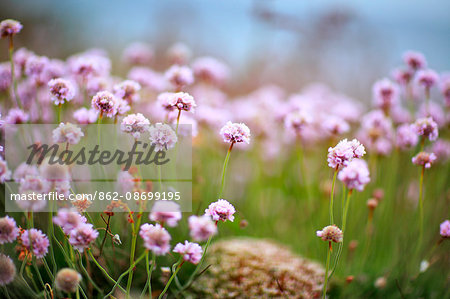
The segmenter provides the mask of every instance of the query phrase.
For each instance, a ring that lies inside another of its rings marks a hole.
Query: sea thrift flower
[[[40,164],[39,169],[39,171],[43,179],[44,179],[51,182],[60,181],[66,181],[70,180],[70,174],[69,169],[67,165],[62,165],[58,163],[52,164],[49,163],[49,158],[47,158]]]
[[[167,54],[169,61],[174,64],[182,65],[187,63],[190,58],[192,54],[191,51],[185,44],[181,43],[177,43],[173,45],[168,49]]]
[[[433,86],[437,84],[439,80],[439,75],[433,70],[429,69],[426,69],[418,71],[414,79],[416,83],[417,84],[427,89],[429,89]]]
[[[63,208],[63,209],[58,210],[57,216],[53,216],[53,222],[61,227],[65,234],[69,235],[71,231],[75,229],[81,224],[83,224],[87,222],[86,218],[85,217],[80,215],[76,210]]]
[[[153,206],[149,218],[152,221],[158,222],[162,225],[166,224],[170,227],[175,227],[179,221],[183,217],[180,211],[180,207],[177,203],[169,201],[157,201]]]
[[[13,108],[12,110],[11,108],[5,118],[5,123],[12,124],[20,124],[28,122],[29,118],[29,115],[22,110],[17,108]]]
[[[446,220],[440,224],[440,235],[444,238],[450,238],[450,221],[448,220]]]
[[[431,117],[437,124],[439,128],[444,127],[448,122],[450,125],[450,118],[446,118],[448,117],[446,113],[443,109],[443,107],[435,102],[430,101],[430,102],[421,104],[418,111],[417,110],[416,117],[418,118],[422,118]]]
[[[16,268],[11,258],[3,254],[0,254],[0,286],[4,286],[10,283],[14,280],[16,273]]]
[[[366,153],[364,147],[357,139],[353,139],[351,142],[346,139],[342,139],[334,148],[330,147],[328,150],[328,156],[327,160],[328,162],[328,166],[334,169],[337,169],[342,167],[348,165],[349,162],[355,158],[360,158]]]
[[[60,270],[59,270],[55,278],[55,283],[57,288],[67,293],[71,293],[76,292],[77,289],[82,279],[82,276],[76,271],[72,269],[68,268],[64,268]]]
[[[174,85],[179,89],[185,86],[193,85],[194,81],[194,76],[192,71],[189,67],[185,66],[173,65],[166,71],[165,75],[166,79]]]
[[[209,215],[197,216],[194,215],[189,217],[188,221],[189,225],[190,235],[194,240],[199,241],[204,241],[217,233],[217,227]]]
[[[4,183],[7,180],[11,179],[11,172],[8,168],[7,161],[5,161],[0,155],[0,183]]]
[[[441,80],[440,89],[445,101],[445,105],[448,107],[450,107],[450,76],[449,74],[445,74],[447,75],[442,76]]]
[[[343,241],[343,232],[335,225],[330,225],[332,226],[327,226],[322,229],[321,231],[317,231],[316,234],[319,237],[324,241],[339,243]]]
[[[51,79],[46,72],[48,66],[50,62],[51,61],[47,58],[49,57],[33,55],[32,56],[28,58],[25,67],[25,74],[34,80],[36,84],[40,85],[45,84]]]
[[[20,32],[23,27],[20,22],[17,21],[12,19],[7,19],[0,22],[0,34],[1,38],[11,37],[15,35]]]
[[[93,109],[88,109],[84,107],[82,107],[74,112],[73,114],[73,118],[80,124],[89,124],[94,123],[97,121],[98,117],[98,111],[97,111]]]
[[[312,123],[312,119],[311,115],[304,110],[302,109],[297,109],[291,112],[290,112],[285,116],[284,123],[285,128],[286,128],[291,130],[298,135],[300,135],[302,131],[307,125]]]
[[[14,219],[8,216],[7,216],[0,218],[0,244],[10,243],[14,241],[17,237],[19,234],[19,230]]]
[[[139,101],[140,99],[139,91],[141,88],[140,84],[134,81],[130,80],[126,80],[122,82],[118,84],[117,84],[113,87],[114,93],[117,97],[122,99],[126,101],[130,104],[134,103]]]
[[[178,243],[175,247],[173,251],[182,255],[184,261],[187,261],[193,264],[197,264],[200,262],[203,252],[202,248],[199,244],[186,241],[183,245],[182,243]]]
[[[7,91],[10,87],[12,83],[12,81],[10,65],[9,63],[1,63],[0,66],[0,91]]]
[[[178,139],[176,134],[174,130],[168,125],[160,123],[157,123],[149,128],[149,138],[151,142],[155,147],[155,152],[166,150],[166,151],[174,147]]]
[[[58,127],[59,128],[54,129],[52,133],[53,141],[55,143],[64,143],[75,144],[79,143],[79,142],[84,135],[84,134],[80,128],[73,124],[69,123],[60,123]]]
[[[101,118],[104,114],[108,117],[113,117],[116,113],[117,115],[117,99],[114,95],[107,91],[101,91],[96,94],[92,99],[92,108],[99,112]]]
[[[227,201],[223,199],[220,199],[216,202],[211,203],[207,209],[205,210],[205,214],[211,216],[212,220],[217,222],[219,221],[223,221],[224,223],[227,219],[228,220],[232,222],[234,221],[234,216],[235,210],[234,206]]]
[[[447,161],[450,157],[450,142],[442,139],[438,139],[433,145],[431,149],[431,150],[436,156],[438,161],[442,163]]]
[[[425,57],[422,53],[414,51],[408,51],[403,54],[403,59],[404,61],[411,69],[416,70],[427,67],[427,63]]]
[[[431,141],[437,140],[438,134],[438,126],[436,122],[430,117],[426,117],[428,118],[423,118],[417,119],[414,125],[416,132],[419,136],[424,136],[422,137],[427,138]]]
[[[350,130],[350,125],[343,119],[339,117],[330,115],[326,117],[326,118],[322,124],[323,129],[325,129],[329,134],[334,135],[340,135],[346,133]]]
[[[165,109],[170,111],[174,109],[194,112],[195,107],[197,106],[194,99],[190,94],[182,92],[174,93],[167,92],[159,95],[158,97],[158,101]]]
[[[219,85],[225,82],[228,78],[229,74],[229,70],[227,66],[221,62],[214,58],[210,57],[202,57],[195,60],[192,65],[193,70],[196,78],[198,78],[209,83]]]
[[[379,277],[379,279],[378,277],[374,283],[374,286],[378,289],[384,289],[386,287],[387,283],[387,281],[385,277]]]
[[[117,100],[116,104],[117,112],[116,116],[121,115],[125,115],[129,110],[130,112],[131,108],[128,102],[125,100],[118,98],[116,98]]]
[[[360,159],[354,159],[338,173],[338,179],[344,183],[349,190],[355,189],[359,191],[363,190],[366,184],[370,182],[369,171],[367,164],[364,160]]]
[[[436,159],[436,155],[434,153],[420,152],[416,155],[416,156],[412,158],[412,163],[416,165],[423,166],[426,168],[430,168],[433,163],[434,163]]]
[[[32,229],[26,230],[24,232],[21,237],[22,243],[28,250],[31,250],[30,245],[30,240],[32,241],[31,242],[33,253],[37,258],[42,258],[48,253],[49,241],[47,236],[40,230],[33,228]]]
[[[51,95],[55,105],[64,104],[65,101],[71,101],[75,96],[75,88],[73,84],[69,81],[65,79],[59,78],[55,79],[53,79],[49,81],[48,86],[49,86]]]
[[[145,65],[150,63],[153,59],[154,55],[154,51],[150,45],[144,43],[138,42],[136,42],[131,44],[124,50],[123,57],[124,61],[132,65]]]
[[[136,113],[138,114],[131,114],[125,117],[122,121],[121,125],[121,129],[123,132],[130,133],[134,138],[138,139],[140,136],[140,134],[145,132],[149,130],[150,125],[150,121],[140,113]]]
[[[413,72],[411,70],[403,69],[402,69],[398,68],[400,69],[396,69],[392,72],[392,76],[396,82],[402,86],[404,86],[408,85],[411,80],[413,76]]]
[[[399,100],[399,89],[397,85],[388,79],[385,78],[376,82],[373,87],[373,94],[374,102],[376,107],[381,109],[384,111],[389,111],[391,107],[397,104]]]
[[[150,224],[144,224],[141,226],[140,235],[144,241],[144,247],[149,250],[150,250],[156,255],[164,255],[168,253],[170,249],[170,243],[171,237],[167,230],[158,224],[154,225]]]
[[[69,242],[73,247],[81,252],[85,249],[89,247],[90,243],[92,243],[97,238],[99,234],[97,230],[94,229],[92,224],[84,223],[80,223],[77,227],[70,231],[69,238]]]
[[[86,83],[85,86],[85,90],[88,96],[93,96],[99,92],[105,90],[109,90],[111,86],[111,82],[110,78],[100,77],[90,77]]]
[[[249,144],[250,142],[250,129],[243,123],[233,123],[229,121],[221,128],[220,133],[221,137],[222,136],[224,142],[233,143],[245,142],[245,143]]]
[[[127,171],[120,171],[117,176],[117,184],[118,190],[122,192],[124,194],[127,192],[132,192],[134,188],[135,184],[135,178]]]
[[[404,124],[402,125],[401,125],[397,128],[396,141],[397,146],[402,149],[406,149],[411,148],[417,145],[419,139],[417,134],[413,125],[408,124]]]

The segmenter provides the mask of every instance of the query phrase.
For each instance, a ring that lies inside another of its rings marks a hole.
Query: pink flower
[[[137,82],[143,87],[150,89],[151,91],[160,92],[168,88],[168,83],[163,75],[145,67],[133,67],[128,74],[128,78]]]
[[[445,105],[448,107],[450,107],[450,74],[446,74],[442,76],[441,80],[440,89],[445,101]]]
[[[104,90],[109,90],[111,86],[111,80],[110,78],[100,77],[89,77],[89,78],[85,85],[86,85],[85,88],[87,95],[92,97],[93,96],[97,93]]]
[[[396,82],[402,86],[404,86],[408,85],[411,80],[413,76],[413,72],[411,70],[403,69],[397,68],[399,69],[395,69],[392,73],[392,76]]]
[[[40,230],[33,228],[32,229],[26,230],[24,232],[21,237],[22,243],[28,250],[31,250],[30,245],[30,240],[32,241],[31,242],[33,253],[37,258],[42,258],[48,253],[49,241],[47,236]]]
[[[166,79],[174,85],[179,89],[185,86],[193,85],[194,81],[194,76],[192,71],[189,67],[185,66],[173,65],[166,71],[165,75]]]
[[[7,180],[11,179],[11,172],[8,167],[7,162],[8,161],[4,160],[0,155],[0,183],[4,183]]]
[[[6,215],[5,217],[0,218],[0,244],[10,243],[17,239],[17,238],[19,234],[19,228],[18,228],[14,219]]]
[[[194,112],[195,107],[197,106],[194,99],[190,94],[182,92],[174,93],[169,92],[165,92],[158,96],[158,101],[161,105],[163,107],[167,110],[171,111],[171,110],[175,109]]]
[[[439,76],[434,70],[428,69],[425,69],[418,71],[414,79],[416,84],[417,84],[427,89],[428,89],[437,84],[439,80]]]
[[[84,135],[84,134],[81,129],[77,126],[73,124],[69,123],[60,123],[58,127],[57,128],[53,130],[52,134],[54,144],[55,143],[64,143],[75,144],[79,143],[79,142]]]
[[[106,76],[109,74],[111,67],[111,62],[105,54],[100,52],[97,52],[93,51],[83,53],[73,56],[68,59],[68,65],[71,72],[74,75],[84,83],[89,79],[93,77],[99,77]]]
[[[338,179],[344,183],[347,187],[347,188],[351,190],[355,189],[359,191],[363,190],[366,184],[370,182],[369,171],[367,164],[364,160],[360,159],[354,159],[338,173]]]
[[[450,142],[442,139],[438,139],[432,146],[432,150],[431,150],[436,156],[438,161],[442,163],[446,162],[450,157]]]
[[[170,249],[170,244],[171,237],[167,230],[162,227],[158,224],[154,225],[145,223],[147,224],[142,224],[139,235],[143,238],[145,248],[152,251],[156,255],[164,255],[168,253]]]
[[[211,216],[212,220],[217,222],[220,221],[226,222],[224,221],[228,220],[232,222],[234,221],[234,213],[236,212],[234,206],[227,201],[223,199],[220,199],[216,202],[211,203],[207,209],[205,210],[205,214]]]
[[[250,142],[250,136],[251,138],[250,129],[243,123],[233,123],[229,121],[221,128],[220,133],[221,137],[222,136],[224,142],[235,143],[245,142],[245,143],[249,144]]]
[[[199,244],[186,241],[185,240],[185,244],[179,243],[176,245],[173,251],[182,255],[184,261],[187,261],[193,264],[197,264],[199,263],[201,259],[203,254],[203,250]]]
[[[426,117],[428,118],[423,118],[417,119],[415,123],[414,122],[414,127],[416,132],[419,136],[423,136],[431,141],[433,141],[437,139],[438,135],[438,126],[436,122],[430,117]]]
[[[426,168],[430,168],[432,164],[436,161],[437,158],[435,154],[434,153],[420,152],[417,155],[412,158],[412,163],[416,165],[423,166]]]
[[[117,84],[113,87],[115,95],[119,98],[126,100],[129,104],[134,103],[139,101],[140,99],[139,91],[141,88],[140,84],[134,81],[130,80],[126,80],[122,82],[118,84]]]
[[[127,192],[132,192],[135,186],[135,178],[127,171],[119,171],[118,175],[117,176],[117,184],[118,190],[124,194]]]
[[[177,136],[174,130],[168,125],[160,123],[157,123],[149,128],[149,138],[151,142],[155,147],[155,152],[166,150],[173,148],[178,140]]]
[[[16,275],[16,269],[14,263],[10,257],[0,253],[0,270],[1,268],[0,275],[0,286],[4,286],[14,281],[14,279]]]
[[[399,100],[399,89],[397,85],[386,78],[378,81],[374,84],[373,89],[373,93],[374,103],[376,107],[385,110],[383,111],[388,111],[393,106],[397,105]]]
[[[116,97],[114,95],[107,91],[101,91],[96,94],[92,99],[92,108],[99,112],[100,116],[105,115],[110,118],[117,114],[117,105],[118,101]]]
[[[153,59],[154,55],[154,51],[150,45],[140,42],[136,42],[131,44],[124,50],[123,57],[124,61],[132,65],[145,65],[150,63]]]
[[[408,124],[404,124],[402,125],[401,125],[397,128],[396,141],[397,146],[402,149],[406,149],[411,148],[417,145],[418,141],[418,136],[413,125]]]
[[[17,108],[11,108],[5,118],[5,122],[9,124],[20,124],[28,122],[29,118],[29,115],[22,110]]]
[[[66,235],[70,235],[71,231],[75,229],[80,225],[86,223],[87,221],[85,217],[80,215],[76,210],[72,209],[69,209],[63,208],[59,210],[58,211],[57,216],[53,216],[53,222],[61,227],[63,231]]]
[[[335,225],[325,226],[321,231],[317,231],[316,234],[319,237],[324,241],[331,242],[339,243],[343,241],[343,232]]]
[[[295,134],[300,135],[301,135],[302,131],[305,127],[313,122],[313,118],[312,118],[310,113],[303,109],[297,109],[295,110],[290,112],[285,116],[284,121],[284,125],[286,129],[292,130]]]
[[[175,227],[179,221],[183,217],[180,211],[180,207],[177,203],[169,201],[157,201],[153,206],[149,218],[151,221],[155,221],[160,223],[161,225],[166,224],[170,227]]]
[[[194,215],[189,217],[188,222],[189,223],[190,235],[194,240],[199,241],[204,241],[217,233],[217,227],[209,215],[197,216]]]
[[[138,114],[131,114],[125,117],[122,121],[121,126],[121,130],[124,132],[129,133],[136,139],[140,137],[140,134],[145,132],[149,129],[150,123],[150,121],[140,113],[136,113]]]
[[[350,130],[350,125],[345,120],[340,117],[331,115],[328,115],[322,124],[323,129],[325,129],[327,133],[331,134],[332,135],[340,135],[346,133]]]
[[[227,66],[221,62],[214,58],[210,57],[202,57],[197,59],[193,62],[192,66],[195,76],[195,77],[212,84],[219,85],[223,84],[227,80],[229,76],[229,70]]]
[[[337,169],[347,165],[351,161],[355,158],[360,158],[366,153],[364,147],[357,139],[353,139],[351,142],[346,139],[342,139],[333,149],[331,146],[328,150],[328,156],[327,160],[328,162],[328,166],[334,169]]]
[[[450,221],[448,220],[446,220],[440,224],[440,235],[444,238],[450,238]]]
[[[176,43],[170,47],[167,52],[167,55],[171,63],[181,65],[186,64],[190,58],[192,54],[191,51],[185,44],[181,43]]]
[[[15,35],[20,32],[23,27],[20,22],[17,21],[12,19],[7,19],[0,22],[0,34],[1,38],[11,37]]]
[[[15,170],[14,173],[13,178],[16,182],[20,182],[23,179],[28,175],[38,175],[38,170],[36,166],[34,165],[27,164],[26,162],[22,162]]]
[[[75,96],[75,88],[73,84],[69,81],[65,79],[59,78],[55,79],[53,79],[48,82],[48,85],[50,89],[50,92],[52,96],[52,100],[54,101],[55,105],[64,104],[65,101],[71,101]]]
[[[96,110],[92,109],[88,109],[84,107],[82,107],[74,112],[73,115],[74,119],[80,124],[89,124],[94,123],[97,121],[98,117],[98,113]]]
[[[422,53],[414,51],[408,51],[403,54],[403,59],[406,65],[407,64],[412,70],[416,70],[427,67],[427,62],[424,55]]]
[[[25,67],[25,74],[34,80],[38,85],[45,84],[47,83],[49,79],[46,73],[47,68],[50,62],[50,61],[47,57],[43,56],[31,55],[27,60]]]
[[[7,91],[10,87],[12,82],[10,64],[8,63],[1,63],[0,66],[0,91]]]
[[[92,224],[84,223],[80,223],[79,225],[70,231],[69,238],[69,242],[73,247],[81,252],[85,249],[89,247],[90,243],[92,243],[97,238],[99,234],[97,230],[94,229]]]

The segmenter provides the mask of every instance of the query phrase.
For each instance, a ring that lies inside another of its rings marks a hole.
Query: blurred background
[[[145,0],[123,1],[99,0],[56,1],[48,0],[2,0],[0,4],[0,17],[17,19],[23,23],[25,28],[17,38],[17,46],[26,46],[41,55],[63,58],[91,47],[107,49],[113,59],[119,58],[126,45],[136,40],[151,43],[161,56],[169,46],[178,41],[186,43],[193,51],[194,55],[211,55],[221,58],[229,64],[232,70],[233,92],[246,92],[266,82],[277,83],[288,91],[297,91],[307,83],[318,81],[323,82],[344,93],[368,102],[370,95],[370,87],[375,80],[388,74],[392,68],[400,63],[401,55],[405,50],[414,49],[424,53],[431,67],[439,72],[450,69],[450,19],[450,0],[414,1],[364,1],[248,0],[199,0],[179,1],[173,0],[157,1]],[[7,60],[7,50],[1,52],[1,60]]]

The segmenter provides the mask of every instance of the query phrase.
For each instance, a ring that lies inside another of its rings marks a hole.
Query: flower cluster
[[[348,165],[354,158],[360,158],[366,153],[363,145],[356,139],[349,141],[346,139],[342,139],[334,148],[330,147],[328,150],[328,156],[327,160],[328,162],[328,166],[334,169],[339,169],[343,167]]]

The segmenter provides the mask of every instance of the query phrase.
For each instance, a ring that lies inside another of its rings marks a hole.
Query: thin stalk
[[[162,299],[164,295],[167,291],[172,281],[177,274],[181,268],[181,265],[182,267],[184,260],[183,262],[182,256],[177,263],[178,264],[176,270],[171,276],[168,281],[164,289],[161,293],[158,298],[161,299]]]
[[[98,262],[93,255],[90,249],[88,249],[88,253],[91,258],[97,266],[103,273],[108,279],[116,285],[117,283],[108,273]],[[119,285],[117,286],[124,292],[126,292],[126,290]]]
[[[130,265],[134,263],[135,253],[136,249],[137,237],[142,217],[142,212],[143,214],[142,208],[142,204],[140,204],[139,213],[137,219],[135,229],[132,235],[132,240],[130,256]],[[127,296],[129,296],[129,293],[131,289],[131,286],[134,272],[130,272],[129,277],[128,275],[127,290]]]
[[[419,251],[423,238],[423,225],[424,221],[423,202],[423,184],[425,167],[423,166],[421,170],[419,186],[419,239],[417,247],[417,251]]]
[[[152,262],[150,267],[149,258],[149,252],[147,252],[146,255],[146,264],[147,278],[146,283],[142,292],[140,296],[140,298],[143,298],[148,287],[149,293],[149,299],[153,298],[152,297],[151,277],[156,260],[155,254],[152,251]]]
[[[231,152],[234,145],[234,142],[232,142],[229,148],[224,162],[223,167],[221,179],[221,185],[219,193],[219,198],[223,197],[222,196],[225,183],[226,172],[227,170],[228,164],[230,157]]]
[[[12,86],[11,91],[12,97],[19,108],[22,109],[22,105],[18,95],[17,88],[17,81],[15,77],[15,71],[13,59],[14,46],[13,43],[13,36],[9,36],[9,55],[11,71]]]
[[[181,115],[181,111],[182,111],[180,108],[177,116],[176,130],[176,134],[178,137],[178,130],[180,117]]]
[[[61,119],[62,105],[60,102],[58,105],[57,123],[58,124],[62,123],[61,122]]]
[[[330,205],[329,209],[330,217],[330,225],[333,225],[334,223],[334,219],[333,204],[334,196],[335,186],[338,170],[337,166],[334,172],[332,183],[331,193],[330,196],[330,201],[329,205]]]
[[[8,290],[6,286],[2,285],[2,290],[3,288],[4,294],[5,294],[7,299],[11,299],[10,294],[9,296]]]
[[[328,280],[328,273],[329,269],[330,259],[332,249],[331,240],[329,243],[327,255],[326,264],[325,279],[323,289],[323,294],[322,298],[325,299],[326,297],[327,288]]]

